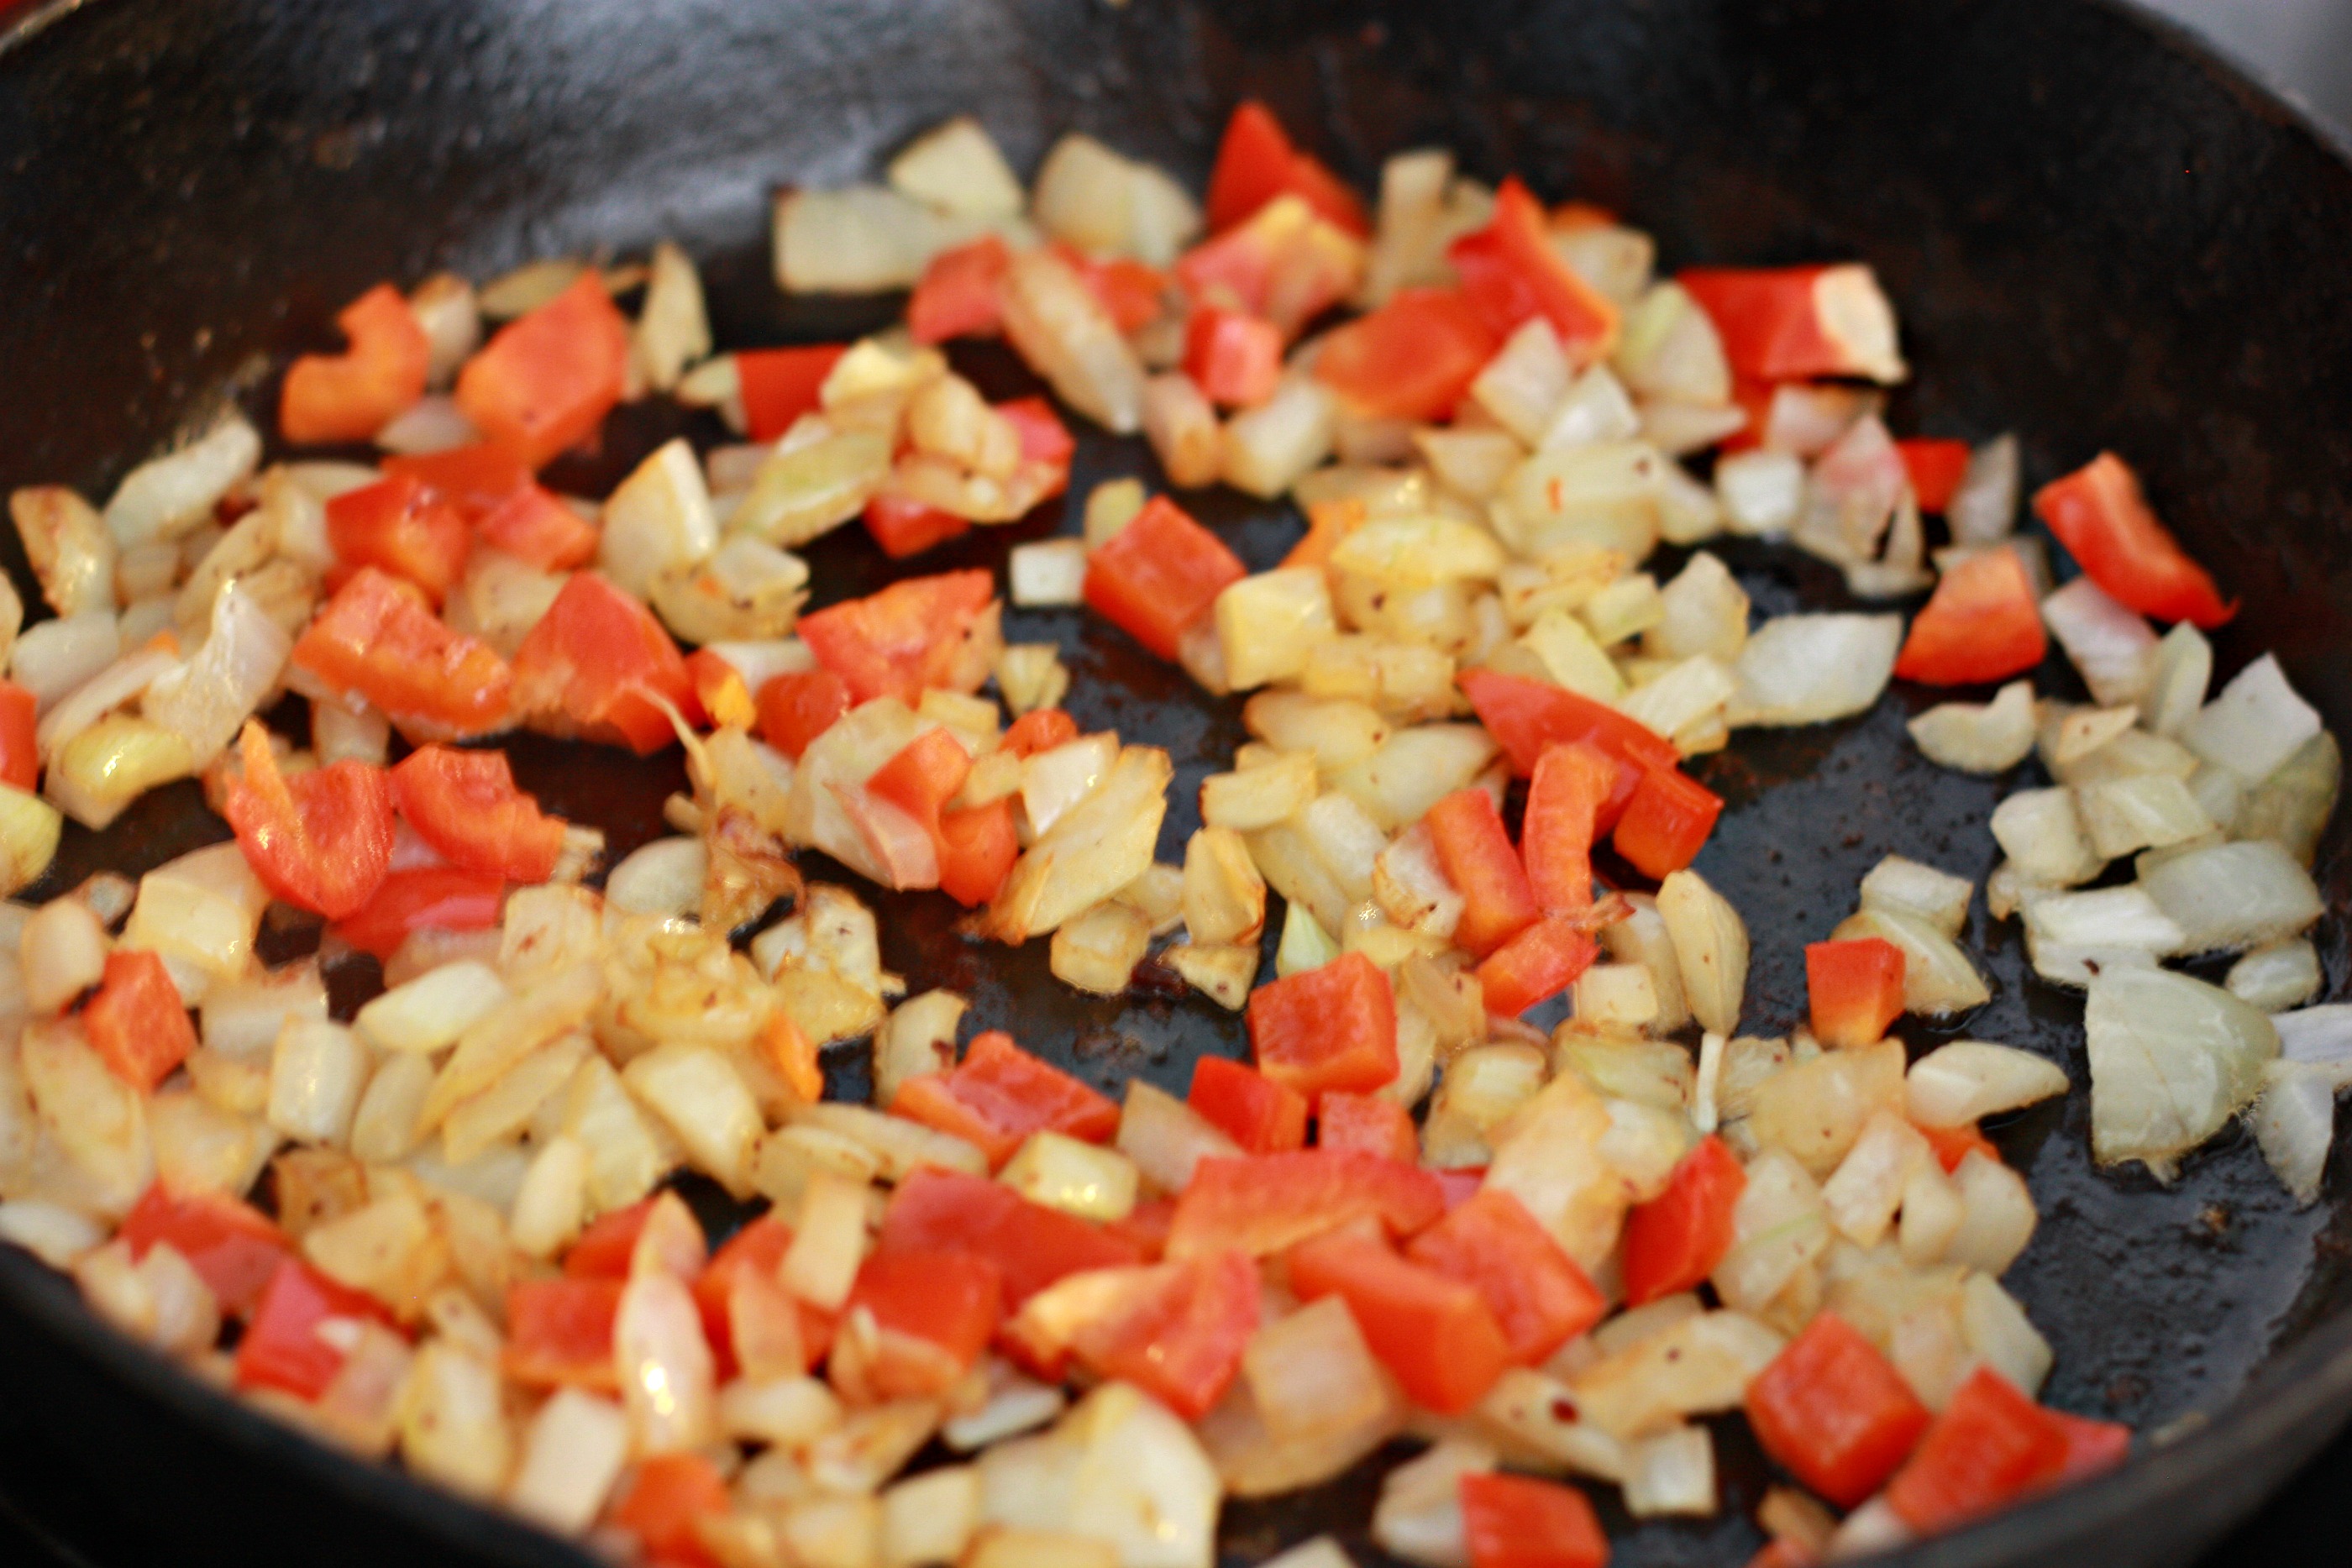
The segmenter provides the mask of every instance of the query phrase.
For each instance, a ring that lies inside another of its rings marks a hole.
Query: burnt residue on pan
[[[527,257],[679,237],[702,258],[719,341],[733,346],[840,337],[883,324],[893,302],[782,300],[767,277],[764,194],[774,183],[861,178],[897,141],[954,111],[978,110],[1024,166],[1066,128],[1086,129],[1199,183],[1225,108],[1257,94],[1360,185],[1400,147],[1449,144],[1481,175],[1521,170],[1541,194],[1601,201],[1658,235],[1664,264],[1862,256],[1887,280],[1918,375],[1893,410],[1898,429],[1978,438],[2015,428],[2039,480],[2109,444],[2131,455],[2173,522],[2248,607],[2218,644],[2224,671],[2273,646],[2341,733],[2351,726],[2352,288],[2342,277],[2352,177],[2333,150],[2216,67],[2102,4],[1943,0],[1895,8],[1696,0],[1446,5],[957,0],[638,7],[610,0],[94,1],[0,53],[1,485],[64,478],[101,495],[129,462],[229,394],[268,406],[270,364],[322,340],[334,308],[376,279],[453,265],[480,277]],[[2346,1402],[2352,1176],[2340,1154],[2323,1207],[2296,1214],[2244,1138],[2223,1138],[2172,1186],[2091,1169],[2080,1094],[1993,1130],[2042,1205],[2042,1230],[2008,1281],[2057,1347],[2056,1403],[2164,1430],[2219,1427],[2096,1488],[1926,1549],[1919,1562],[2179,1563],[2320,1437]],[[114,1473],[134,1450],[145,1512],[168,1505],[190,1541],[231,1542],[265,1560],[321,1543],[353,1561],[581,1562],[572,1552],[389,1475],[314,1451],[97,1331],[58,1281],[0,1256],[0,1330],[42,1343],[0,1360],[0,1483],[101,1558],[142,1539]],[[1864,718],[1797,731],[1749,732],[1695,769],[1730,806],[1699,867],[1746,915],[1756,942],[1745,1028],[1778,1033],[1802,1016],[1801,948],[1848,913],[1859,874],[1893,851],[1980,879],[1997,859],[1984,820],[2009,788],[1929,768],[1902,730],[1925,694],[1899,689]],[[1181,1092],[1199,1055],[1246,1051],[1240,1019],[1172,984],[1092,999],[1050,980],[1043,942],[1014,950],[967,941],[944,898],[880,894],[887,966],[973,997],[974,1014],[1108,1089],[1138,1075]],[[1084,613],[1011,612],[1007,636],[1062,643],[1079,722],[1171,749],[1177,768],[1162,859],[1198,825],[1194,789],[1244,739],[1237,703],[1204,700],[1180,674]],[[614,858],[656,834],[681,765],[526,738],[512,748],[519,777],[556,811],[606,829]],[[1978,912],[1967,936],[1996,994],[1973,1016],[1906,1030],[1918,1046],[1965,1034],[2036,1048],[2085,1082],[2079,1000],[2032,978],[2017,933]],[[1620,1537],[1621,1563],[1738,1563],[1751,1551],[1764,1467],[1735,1421],[1718,1426],[1725,1516],[1644,1525]],[[185,784],[146,799],[104,836],[69,830],[54,885],[102,867],[135,873],[226,832]],[[1336,1531],[1360,1558],[1379,1458],[1326,1490],[1229,1510],[1225,1555],[1239,1565],[1318,1530]],[[671,433],[718,439],[716,423],[645,403],[555,478],[595,495]],[[1765,614],[1843,603],[1834,577],[1785,551],[1737,543],[1722,551]],[[1296,537],[1295,517],[1223,491],[1180,497],[1257,567]],[[898,573],[851,528],[810,549],[819,602],[870,591]],[[2330,996],[2352,981],[2343,915],[2352,874],[2340,821],[2321,863]],[[998,564],[1007,545],[1075,525],[1052,510],[926,555],[919,570]],[[1072,488],[1150,467],[1140,444],[1084,431]],[[959,365],[999,396],[1031,385],[1006,353],[958,348]],[[835,1092],[865,1091],[862,1049],[827,1056]],[[373,978],[364,959],[338,980],[346,998]]]

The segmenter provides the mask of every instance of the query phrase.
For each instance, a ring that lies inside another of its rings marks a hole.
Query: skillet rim
[[[2250,1517],[2352,1418],[2352,1303],[2347,1303],[2269,1361],[2215,1412],[2193,1412],[2143,1440],[2122,1468],[1951,1532],[1861,1560],[1894,1568],[1995,1568],[2042,1553],[2090,1548],[2103,1533],[2158,1506],[2189,1504],[2172,1547],[2153,1561],[2184,1562]],[[530,1568],[581,1568],[598,1560],[582,1547],[538,1530],[497,1507],[476,1503],[383,1462],[359,1458],[237,1399],[111,1329],[82,1304],[69,1280],[18,1249],[0,1247],[0,1306],[30,1322],[64,1350],[102,1368],[119,1387],[236,1446],[247,1461],[271,1463],[345,1502],[388,1513],[456,1550]],[[2313,143],[2328,160],[2352,171],[2352,126],[2339,126],[2184,23],[2137,0],[2074,0],[2074,4],[2120,18],[2174,57],[2195,67],[2228,94],[2235,110]],[[38,0],[0,19],[0,70],[26,42],[103,0]],[[2270,1471],[2251,1494],[2214,1496],[2213,1481],[2247,1468]]]

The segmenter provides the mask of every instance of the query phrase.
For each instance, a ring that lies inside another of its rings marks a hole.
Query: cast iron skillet
[[[2111,445],[2138,463],[2166,514],[2247,607],[2221,643],[2224,671],[2270,645],[2340,733],[2352,732],[2352,516],[2342,482],[2352,436],[2352,168],[2323,135],[2165,28],[2089,0],[1914,0],[1901,6],[1712,0],[1364,5],[1159,0],[59,0],[0,39],[0,485],[65,479],[102,496],[127,465],[231,396],[270,407],[272,362],[331,341],[331,312],[372,282],[451,265],[479,277],[528,257],[680,238],[704,258],[722,345],[830,337],[879,324],[887,303],[787,304],[765,279],[766,193],[774,183],[868,176],[895,144],[952,112],[976,110],[1024,168],[1072,126],[1201,181],[1224,110],[1254,93],[1361,185],[1391,150],[1441,141],[1486,176],[1519,169],[1542,194],[1610,204],[1658,235],[1667,265],[1866,256],[1895,296],[1919,376],[1896,400],[1896,428],[1974,437],[2019,429],[2036,483]],[[2251,1508],[2352,1410],[2352,1185],[2339,1158],[2319,1208],[2294,1213],[2242,1137],[2198,1156],[2177,1188],[2090,1172],[2080,1095],[1998,1132],[2041,1200],[2042,1228],[2010,1279],[2060,1352],[2050,1398],[2158,1434],[2122,1473],[1912,1552],[1914,1563],[2179,1563]],[[0,1469],[6,1490],[67,1540],[116,1560],[582,1564],[572,1550],[395,1475],[317,1448],[115,1339],[54,1278],[13,1251],[0,1256]],[[1758,938],[1748,1027],[1785,1030],[1802,1011],[1801,948],[1848,910],[1857,875],[1893,849],[1980,877],[1995,859],[1982,820],[2006,788],[1926,768],[1900,727],[1918,694],[1900,691],[1862,720],[1748,736],[1699,770],[1732,804],[1700,866],[1743,909]],[[886,901],[886,959],[914,980],[971,991],[978,1015],[1108,1086],[1138,1072],[1180,1091],[1198,1053],[1241,1049],[1235,1019],[1150,973],[1123,1003],[1087,1002],[1045,979],[1042,943],[1018,954],[964,946],[932,897]],[[1077,716],[1171,748],[1180,776],[1161,857],[1192,828],[1192,787],[1241,738],[1235,714],[1079,616],[1014,615],[1012,635],[1059,639],[1078,672]],[[525,743],[520,767],[554,808],[606,827],[618,854],[653,834],[678,765]],[[1965,1032],[2037,1047],[2084,1079],[2078,1003],[2028,978],[2015,932],[1976,919],[1997,994]],[[134,873],[224,832],[186,785],[147,800],[102,839],[72,830],[47,893],[103,865]],[[1620,1542],[1620,1563],[1742,1562],[1765,1471],[1730,1423],[1718,1521],[1647,1526]],[[1226,1559],[1244,1563],[1321,1528],[1360,1546],[1378,1463],[1312,1495],[1229,1511]],[[1834,580],[1777,551],[1731,552],[1762,611],[1835,602]],[[597,493],[680,421],[639,410],[562,478]],[[1277,555],[1297,525],[1223,493],[1196,501],[1255,566]],[[887,575],[863,540],[838,535],[814,551],[821,599],[869,591]],[[940,553],[931,569],[995,560],[1006,541],[1057,528],[1052,515]],[[1146,463],[1139,445],[1087,435],[1076,484]],[[2320,871],[2333,909],[2352,873],[2339,821]],[[2332,995],[2348,977],[2341,915],[2321,928]],[[992,388],[1024,384],[1001,354],[966,361]],[[832,1065],[839,1089],[863,1088],[856,1053]]]

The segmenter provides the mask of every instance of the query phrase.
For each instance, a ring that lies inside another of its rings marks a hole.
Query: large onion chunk
[[[2301,1207],[2316,1201],[2334,1131],[2336,1076],[2327,1069],[2291,1061],[2267,1063],[2263,1091],[2247,1117],[2267,1163]]]
[[[2279,845],[2266,840],[2192,848],[2145,867],[2139,883],[2183,932],[2182,952],[2237,950],[2297,936],[2319,919],[2325,907],[2312,877]]]
[[[2017,1109],[2067,1092],[2068,1081],[2063,1067],[2019,1048],[1985,1041],[1957,1040],[1935,1049],[1911,1065],[1906,1082],[1907,1113],[1913,1123],[1930,1127],[1955,1127],[1972,1124],[1985,1116]]]
[[[1729,720],[1733,726],[1802,726],[1848,716],[1870,709],[1888,684],[1905,632],[1901,616],[1834,613],[1780,616],[1767,622],[1749,637],[1732,669],[1739,689],[1730,703]]]
[[[2104,971],[2090,983],[2084,1024],[2092,1077],[2092,1131],[2095,1154],[2102,1165],[2138,1159],[2161,1176],[2169,1176],[2180,1155],[2202,1144],[2261,1092],[2264,1063],[2280,1055],[2280,1033],[2263,1014],[2217,987],[2164,969],[2122,967]]]
[[[2319,715],[2291,686],[2274,655],[2266,654],[2242,671],[2180,730],[2180,739],[2199,755],[2218,765],[2231,768],[2253,784],[2265,779],[2322,729]]]

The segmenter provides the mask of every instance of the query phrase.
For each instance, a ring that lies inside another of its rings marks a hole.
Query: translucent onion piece
[[[2291,686],[2274,655],[2266,654],[2242,671],[2179,731],[2181,740],[2199,755],[2218,765],[2231,768],[2252,784],[2264,780],[2322,729],[2319,715]]]
[[[2187,850],[2166,857],[2160,864],[2144,865],[2139,883],[2183,932],[2181,953],[2242,949],[2297,936],[2319,919],[2325,907],[2312,877],[2278,843],[2252,840]]]
[[[1675,951],[1683,994],[1689,1010],[1707,1030],[1729,1036],[1737,1032],[1750,954],[1748,935],[1736,910],[1695,872],[1685,870],[1671,873],[1658,889],[1657,907]]]
[[[2269,1063],[2263,1087],[2247,1117],[2264,1157],[2299,1207],[2308,1207],[2317,1199],[2335,1125],[2335,1097],[2338,1085],[2336,1074],[2326,1068],[2294,1061]]]
[[[2033,749],[2037,734],[2034,695],[2030,681],[2019,679],[2003,686],[1990,704],[1941,703],[1909,721],[1908,731],[1923,754],[1937,765],[1979,774],[2000,773],[2022,761]]]
[[[2325,983],[2315,949],[2308,940],[2296,939],[2255,949],[2239,959],[2227,973],[2225,988],[2249,1003],[2274,1014],[2307,1002]]]
[[[1891,910],[1917,916],[1956,939],[1965,925],[1974,886],[1967,880],[1897,855],[1888,855],[1863,878],[1859,901],[1864,909]]]
[[[2338,1003],[2302,1009],[2276,1015],[2273,1020],[2282,1041],[2282,1053],[2286,1060],[2328,1068],[2336,1073],[2340,1083],[2352,1083],[2352,1004]]]
[[[2265,1015],[2215,986],[2156,968],[2116,967],[2098,976],[2090,984],[2085,1025],[2092,1079],[2092,1128],[2095,1155],[2103,1165],[2137,1158],[2160,1175],[2168,1175],[2179,1156],[2204,1142],[2260,1092],[2263,1064],[2280,1054],[2280,1034]]]
[[[2154,674],[2158,639],[2143,617],[2111,598],[2085,575],[2046,597],[2042,605],[2042,617],[2089,687],[2095,701],[2104,707],[2137,702],[2147,693]]]
[[[118,544],[126,547],[187,533],[211,516],[220,498],[254,471],[262,445],[259,434],[241,418],[233,413],[203,436],[175,452],[144,462],[126,476],[105,508],[105,519]]]
[[[212,606],[209,635],[192,659],[162,675],[146,692],[142,707],[147,717],[183,737],[200,768],[220,754],[278,680],[292,647],[285,632],[240,585],[233,581],[221,589]]]
[[[1956,543],[1990,544],[2008,538],[2015,528],[2020,490],[2019,445],[2015,435],[2005,434],[1975,449],[1947,510],[1947,521]]]
[[[1958,1040],[1936,1048],[1912,1064],[1906,1077],[1906,1111],[1913,1123],[1930,1127],[1957,1127],[1975,1123],[1982,1117],[2021,1108],[2065,1092],[2069,1083],[2063,1067],[2042,1057],[2018,1048],[1984,1041]]]
[[[1965,950],[1926,917],[1895,909],[1866,907],[1834,928],[1833,940],[1876,936],[1901,948],[1906,955],[1905,1010],[1930,1017],[1951,1015],[1980,1005],[1990,998],[1990,989]]]
[[[1730,704],[1729,719],[1734,726],[1806,726],[1866,711],[1886,687],[1904,633],[1903,618],[1895,615],[1801,614],[1769,619],[1751,635],[1733,667],[1739,689]]]

